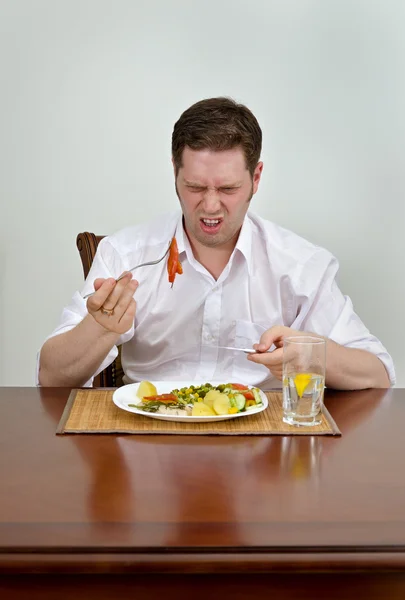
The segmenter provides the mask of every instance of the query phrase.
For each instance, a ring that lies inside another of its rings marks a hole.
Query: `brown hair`
[[[229,98],[219,97],[199,101],[183,112],[179,119],[175,124],[172,136],[172,154],[177,174],[182,164],[182,157],[183,151],[186,146],[194,150],[209,149],[215,151],[230,150],[240,145],[245,155],[246,166],[252,177],[260,157],[262,142],[262,132],[257,120],[251,111],[245,106]]]

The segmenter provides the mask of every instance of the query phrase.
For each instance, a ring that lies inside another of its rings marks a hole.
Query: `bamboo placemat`
[[[80,433],[156,434],[228,435],[342,435],[328,410],[324,406],[321,425],[311,427],[303,427],[291,426],[282,421],[282,394],[278,392],[265,392],[269,402],[268,408],[260,413],[239,418],[208,423],[189,423],[164,421],[142,416],[120,409],[112,402],[113,389],[79,389],[72,390],[57,430],[57,434]]]

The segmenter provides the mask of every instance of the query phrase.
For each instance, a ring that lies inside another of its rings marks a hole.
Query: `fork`
[[[126,273],[131,272],[137,269],[138,268],[146,266],[155,265],[162,261],[166,256],[168,253],[170,249],[170,242],[168,247],[163,256],[155,261],[151,261],[139,264],[132,268],[126,271]],[[92,292],[83,296],[83,299],[86,299],[95,293],[95,291]],[[125,278],[125,274],[122,274],[117,280],[116,278],[116,282],[120,281],[124,276]]]

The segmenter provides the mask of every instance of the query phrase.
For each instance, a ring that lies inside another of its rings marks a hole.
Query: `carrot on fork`
[[[179,255],[176,238],[174,236],[171,241],[169,255],[167,265],[169,283],[171,283],[173,288],[174,279],[175,281],[176,274],[182,274],[183,272],[182,266],[179,260]]]

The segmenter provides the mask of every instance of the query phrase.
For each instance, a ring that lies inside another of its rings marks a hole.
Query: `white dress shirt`
[[[266,367],[248,361],[245,354],[221,349],[217,346],[251,347],[259,341],[263,332],[277,324],[326,336],[344,346],[366,350],[378,356],[385,366],[392,384],[396,383],[392,359],[378,339],[371,334],[354,311],[351,300],[342,294],[335,281],[339,262],[326,250],[312,244],[295,234],[249,212],[245,219],[237,244],[225,269],[217,280],[195,259],[183,227],[180,210],[149,223],[126,228],[102,240],[83,289],[75,293],[70,304],[64,309],[60,324],[49,337],[68,331],[79,323],[87,314],[86,303],[82,296],[94,290],[93,283],[96,278],[117,277],[137,264],[159,258],[164,253],[171,238],[176,235],[183,274],[177,275],[173,287],[168,283],[167,261],[134,271],[134,277],[140,282],[135,294],[137,308],[134,326],[118,340],[122,345],[122,362],[125,373],[125,383],[147,380],[237,381],[260,386],[264,389],[279,388],[281,384]],[[111,363],[118,353],[115,345],[103,361],[95,375]],[[86,385],[92,385],[92,378]]]

